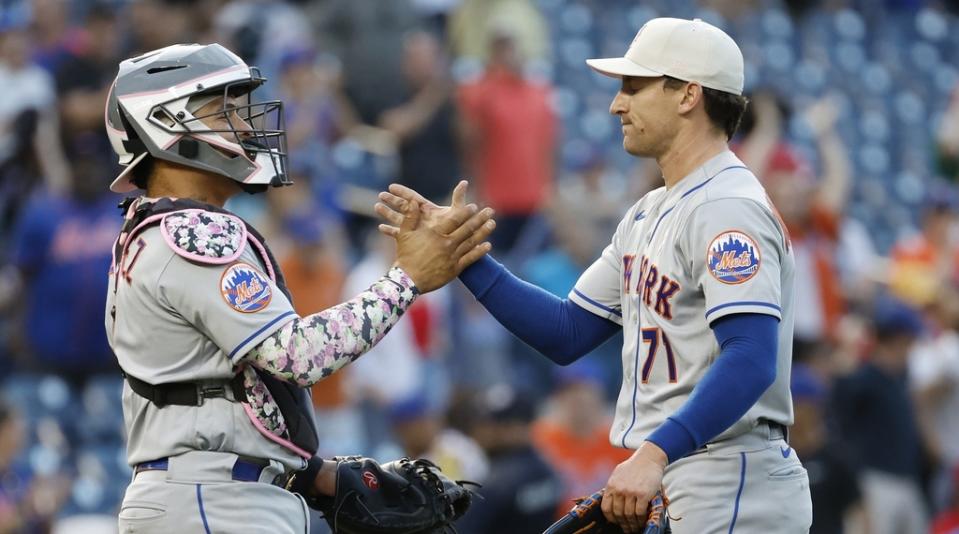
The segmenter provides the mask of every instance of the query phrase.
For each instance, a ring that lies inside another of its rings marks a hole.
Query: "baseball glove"
[[[609,522],[602,511],[601,506],[604,491],[600,490],[587,497],[577,499],[573,508],[561,519],[549,527],[543,534],[623,534],[623,530],[617,524]],[[661,491],[657,493],[651,501],[647,510],[647,519],[642,534],[669,534],[671,531],[667,514],[665,509],[666,503]]]
[[[353,456],[333,458],[338,462],[337,470],[336,493],[334,497],[316,499],[315,503],[335,534],[427,534],[447,532],[451,524],[465,513],[471,502],[472,492],[461,483],[447,478],[436,465],[424,459],[412,460],[405,458],[380,465],[374,459]]]

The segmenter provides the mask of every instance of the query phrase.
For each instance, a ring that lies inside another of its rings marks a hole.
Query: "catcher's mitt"
[[[405,458],[380,465],[373,459],[354,456],[333,458],[338,462],[337,471],[336,494],[331,498],[318,498],[315,503],[335,534],[425,534],[446,532],[452,523],[466,512],[471,502],[472,492],[461,483],[448,478],[432,463],[426,460],[410,460]]]
[[[617,524],[609,522],[600,508],[604,490],[600,490],[587,497],[577,499],[573,508],[561,519],[549,527],[543,534],[623,534],[623,530]],[[645,526],[642,534],[669,534],[671,531],[667,514],[665,508],[666,502],[661,492],[657,492],[649,504]]]

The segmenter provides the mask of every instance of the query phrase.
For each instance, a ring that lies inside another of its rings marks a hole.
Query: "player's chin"
[[[623,142],[623,147],[625,151],[631,155],[639,157],[644,157],[648,154],[636,142],[628,137],[624,137]]]

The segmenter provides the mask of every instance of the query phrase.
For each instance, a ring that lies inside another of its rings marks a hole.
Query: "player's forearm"
[[[418,293],[411,279],[400,268],[392,268],[389,273],[353,299],[313,315],[293,320],[262,342],[244,357],[251,364],[283,380],[307,387],[329,376],[366,352],[388,333],[414,301]]]
[[[712,326],[722,349],[715,362],[696,386],[687,402],[647,438],[666,452],[670,462],[674,462],[707,443],[743,417],[776,379],[776,355],[778,343],[778,320],[773,316],[758,314],[735,314],[719,320]]]
[[[566,365],[591,351],[621,329],[619,325],[584,310],[571,301],[561,299],[542,289],[519,279],[500,264],[487,255],[462,272],[460,278],[463,283],[495,318],[514,335],[556,363]]]

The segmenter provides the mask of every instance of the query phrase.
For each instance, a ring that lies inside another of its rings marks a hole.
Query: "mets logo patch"
[[[761,256],[760,250],[755,240],[743,232],[733,230],[721,233],[712,240],[707,251],[707,260],[706,265],[713,277],[726,284],[738,284],[748,281],[760,270]]]
[[[244,263],[237,263],[230,266],[221,276],[220,285],[221,294],[226,302],[234,309],[243,313],[254,313],[262,310],[268,306],[272,297],[272,289],[267,278],[251,265]]]

